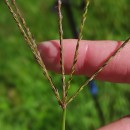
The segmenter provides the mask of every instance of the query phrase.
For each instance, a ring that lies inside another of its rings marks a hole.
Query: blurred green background
[[[43,76],[41,71],[39,67],[36,63],[29,48],[28,48],[10,14],[9,11],[4,3],[4,0],[1,0],[0,3],[0,130],[61,130],[61,110],[57,104],[56,100],[48,83]],[[84,31],[84,39],[88,39],[97,40],[101,39],[118,40],[125,40],[130,34],[130,0],[91,0],[91,2]],[[26,0],[28,1],[18,0],[18,4],[29,26],[37,41],[38,42],[53,39],[58,39],[58,35],[57,14],[53,8],[55,1],[53,0]],[[102,112],[105,119],[104,122],[106,124],[119,118],[130,113],[130,86],[126,84],[117,84],[99,81],[95,81],[99,87],[98,96],[98,101]],[[69,106],[67,112],[67,130],[94,130],[104,124],[103,122],[98,114],[98,110],[90,93],[87,87]],[[76,24],[79,25],[81,17],[82,11],[75,6],[80,5],[81,1],[79,0],[70,0],[72,7]],[[63,26],[64,30],[64,34],[65,38],[73,38],[70,28],[65,12],[63,7],[64,21]],[[75,77],[72,87],[71,92],[72,92],[86,79],[83,77]],[[60,76],[54,73],[52,76],[56,86],[61,89]],[[77,30],[79,27],[77,25]]]

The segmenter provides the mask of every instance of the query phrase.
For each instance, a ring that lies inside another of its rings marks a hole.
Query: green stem
[[[66,108],[63,109],[62,122],[62,130],[65,130],[66,118]]]

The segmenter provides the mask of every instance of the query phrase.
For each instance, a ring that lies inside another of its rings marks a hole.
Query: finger
[[[114,122],[99,129],[97,130],[130,130],[130,117],[126,117],[124,118]]]
[[[78,57],[75,74],[90,76],[101,66],[108,57],[110,57],[121,44],[121,42],[113,41],[90,41],[82,40],[80,44]],[[112,82],[123,82],[130,83],[130,57],[130,44],[128,43],[122,50],[121,52],[117,54],[111,62],[104,68],[102,72],[101,71],[97,77],[96,76],[97,79],[104,80]],[[43,60],[45,64],[48,69],[59,73],[60,71],[60,56],[59,41],[57,41],[53,40],[55,41],[46,42],[39,44],[38,47],[40,53]],[[64,57],[64,65],[66,74],[69,74],[70,72],[73,61],[77,40],[74,40],[70,39],[68,40],[64,40],[63,43],[64,51],[63,49]]]

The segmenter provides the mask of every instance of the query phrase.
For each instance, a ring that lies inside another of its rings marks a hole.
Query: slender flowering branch
[[[20,10],[19,9],[16,4],[16,1],[15,0],[11,0],[13,7],[14,5],[14,9],[15,9],[20,21],[22,24],[24,29],[27,33],[28,37],[34,45],[35,44],[36,44],[35,40],[32,35],[28,27],[27,26],[25,21],[21,14]]]
[[[61,67],[62,79],[63,87],[62,85],[63,93],[63,103],[65,106],[66,102],[65,104],[66,90],[65,75],[64,65],[63,50],[63,34],[62,21],[63,17],[61,11],[61,4],[62,4],[61,0],[58,0],[58,9],[59,23],[59,29],[60,43],[60,63]],[[63,107],[65,107],[64,105]]]
[[[63,34],[62,21],[63,17],[61,11],[61,7],[62,3],[61,0],[58,0],[58,9],[59,23],[59,29],[60,43],[60,63],[61,67],[62,79],[62,94],[63,92],[62,99],[62,107],[63,111],[62,122],[62,130],[65,130],[66,118],[66,89],[65,74],[64,65],[63,50]]]
[[[5,2],[5,3],[9,9],[17,25],[25,40],[28,45],[31,49],[38,63],[41,67],[43,71],[43,73],[50,83],[50,84],[55,95],[57,99],[60,106],[62,106],[62,102],[60,98],[58,90],[54,85],[52,80],[46,68],[44,63],[41,58],[40,54],[37,48],[36,42],[35,41],[32,37],[31,31],[30,33],[28,26],[27,28],[26,23],[23,17],[22,17],[20,12],[16,5],[15,0],[13,0],[11,1],[14,7],[14,9],[8,0],[4,0]]]
[[[94,79],[104,68],[119,52],[123,49],[130,40],[130,36],[126,41],[122,43],[122,44],[109,58],[105,61],[101,67],[99,67],[97,71],[83,84],[72,96],[68,99],[67,104],[71,102],[72,100],[73,102],[73,100],[83,89],[87,84],[88,86],[88,83]]]
[[[86,2],[86,4],[85,8],[82,18],[80,28],[79,37],[77,43],[74,57],[73,64],[71,70],[71,72],[69,80],[67,86],[66,93],[67,93],[70,87],[70,84],[72,80],[73,75],[75,71],[75,67],[77,62],[78,57],[78,53],[80,42],[82,39],[83,35],[82,34],[84,26],[86,19],[87,11],[88,13],[89,0]]]

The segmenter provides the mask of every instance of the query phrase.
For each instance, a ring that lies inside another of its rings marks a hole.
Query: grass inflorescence
[[[81,41],[83,37],[83,33],[84,25],[85,23],[88,10],[89,1],[86,1],[86,4],[82,18],[80,27],[79,36],[78,38],[74,56],[73,63],[71,69],[70,77],[67,83],[66,82],[64,66],[64,57],[63,38],[63,31],[62,22],[63,18],[61,10],[62,6],[62,4],[61,0],[58,0],[58,3],[59,29],[60,49],[59,47],[60,55],[60,60],[62,79],[62,98],[61,98],[58,90],[55,86],[43,61],[37,48],[37,46],[36,41],[35,41],[29,28],[28,28],[25,20],[21,14],[19,9],[17,5],[15,0],[4,0],[14,19],[28,46],[29,46],[37,61],[40,66],[41,67],[45,77],[46,77],[49,82],[52,89],[58,102],[60,106],[63,110],[62,126],[62,130],[66,130],[65,129],[66,111],[67,105],[77,97],[78,95],[88,83],[96,77],[104,68],[124,47],[129,41],[130,39],[130,37],[122,43],[122,45],[108,58],[95,72],[83,85],[79,87],[77,91],[72,94],[72,96],[68,97],[68,92],[70,88],[73,75],[75,71],[75,67],[77,62],[78,56],[78,52],[80,44],[80,40]]]

